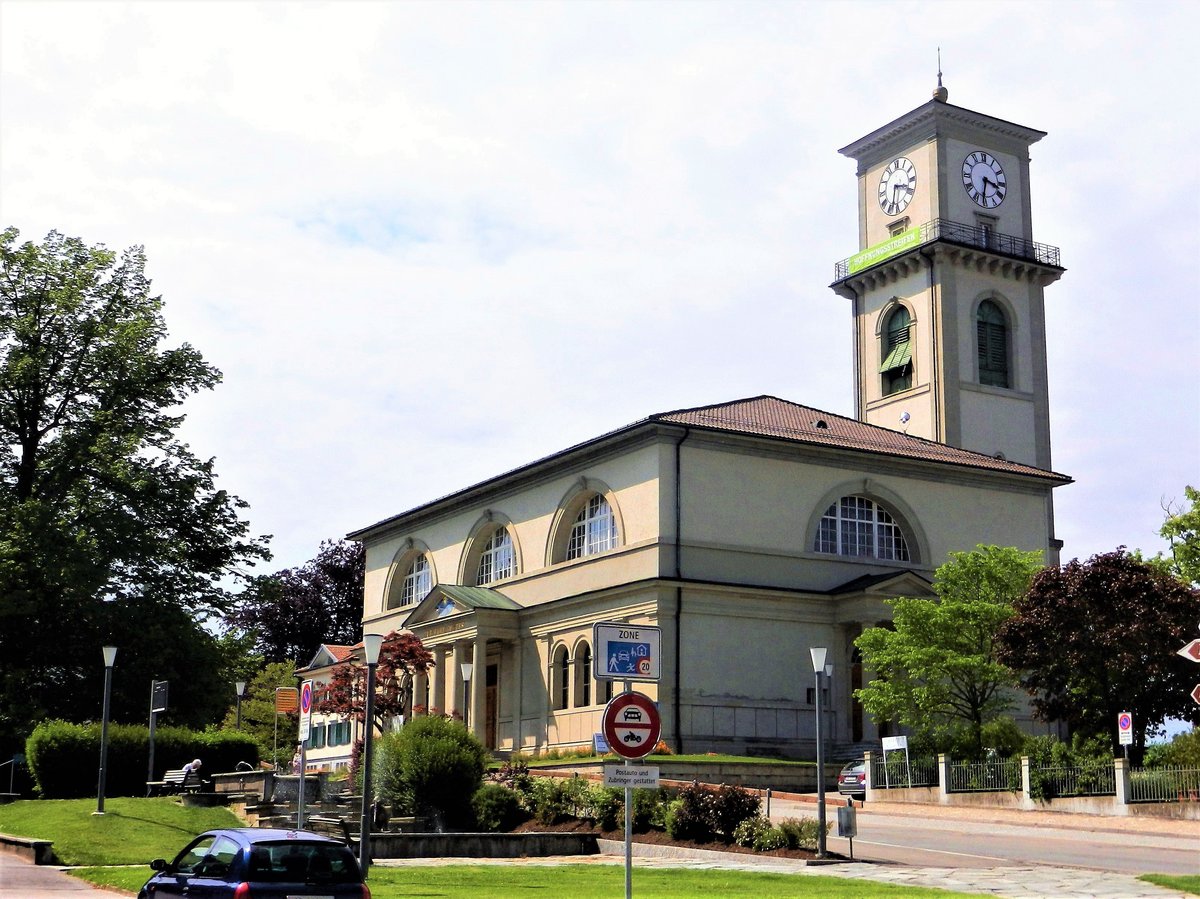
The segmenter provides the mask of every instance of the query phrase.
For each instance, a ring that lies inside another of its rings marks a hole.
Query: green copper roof
[[[491,588],[441,584],[437,586],[441,593],[458,603],[472,609],[485,608],[507,610],[517,610],[521,608],[517,603],[498,591]]]

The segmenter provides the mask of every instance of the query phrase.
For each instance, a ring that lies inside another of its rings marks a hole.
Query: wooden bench
[[[147,781],[148,795],[173,795],[185,792],[195,792],[201,790],[202,782],[198,772],[190,771],[181,768],[166,771],[161,781]]]

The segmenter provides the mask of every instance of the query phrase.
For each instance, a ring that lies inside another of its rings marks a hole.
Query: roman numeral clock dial
[[[879,204],[884,213],[890,216],[898,215],[906,209],[915,192],[917,180],[915,165],[905,157],[898,157],[888,164],[880,177],[878,197]]]
[[[1004,200],[1007,190],[1006,176],[998,160],[985,151],[977,150],[970,153],[964,160],[962,167],[962,179],[965,190],[973,201],[983,208],[992,209],[998,207]]]

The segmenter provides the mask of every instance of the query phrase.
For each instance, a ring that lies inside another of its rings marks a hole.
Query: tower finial
[[[940,102],[946,102],[948,97],[948,90],[943,86],[940,53],[940,45],[937,49],[938,70],[937,73],[937,87],[933,94],[933,98]]]

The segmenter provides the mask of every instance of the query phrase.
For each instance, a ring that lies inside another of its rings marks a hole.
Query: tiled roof
[[[771,437],[799,443],[868,452],[939,463],[947,463],[1041,478],[1065,483],[1071,480],[1066,476],[894,431],[766,395],[736,401],[651,415],[648,420],[724,432]]]
[[[361,642],[352,646],[329,644],[323,644],[324,647],[337,662],[342,662],[349,658],[353,655],[355,649],[361,647]]]

